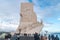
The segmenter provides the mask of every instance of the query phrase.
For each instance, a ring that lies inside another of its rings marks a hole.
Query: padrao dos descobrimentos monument
[[[21,10],[20,15],[21,19],[20,17],[20,23],[18,29],[17,27],[17,32],[19,32],[23,34],[25,33],[30,34],[34,34],[35,32],[40,33],[41,29],[42,31],[43,24],[41,20],[41,22],[37,22],[37,17],[33,9],[33,4],[31,3],[21,3]]]

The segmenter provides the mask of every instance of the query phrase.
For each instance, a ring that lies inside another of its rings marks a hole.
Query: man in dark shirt
[[[48,37],[49,40],[51,39],[51,38],[50,34]]]
[[[57,34],[54,40],[59,40],[59,38]]]
[[[40,40],[38,33],[35,32],[34,36],[34,40]]]

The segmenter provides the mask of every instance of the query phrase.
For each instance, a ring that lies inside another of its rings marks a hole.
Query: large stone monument
[[[34,32],[40,33],[41,30],[43,26],[42,21],[40,22],[42,23],[38,22],[37,21],[37,17],[33,10],[33,4],[31,3],[21,3],[21,8],[20,17],[21,15],[20,21],[19,28],[18,26],[17,32],[23,33],[24,35],[24,33],[31,34],[36,33]]]

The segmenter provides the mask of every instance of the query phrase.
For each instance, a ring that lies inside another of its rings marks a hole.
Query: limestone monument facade
[[[33,9],[33,4],[31,3],[21,3],[21,10],[20,15],[21,19],[20,17],[20,23],[18,29],[17,27],[17,32],[23,33],[24,35],[24,33],[31,34],[36,33],[34,32],[40,33],[41,30],[43,26],[42,20],[41,22],[37,22],[37,17]]]

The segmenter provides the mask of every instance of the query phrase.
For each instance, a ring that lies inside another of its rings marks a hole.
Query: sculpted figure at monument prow
[[[18,26],[17,33],[20,29],[20,33],[24,33],[31,34],[36,33],[34,32],[40,33],[41,30],[43,26],[43,23],[41,22],[42,23],[38,22],[37,21],[37,17],[33,9],[33,4],[31,3],[21,3],[21,7],[20,18],[21,16],[19,27]]]

